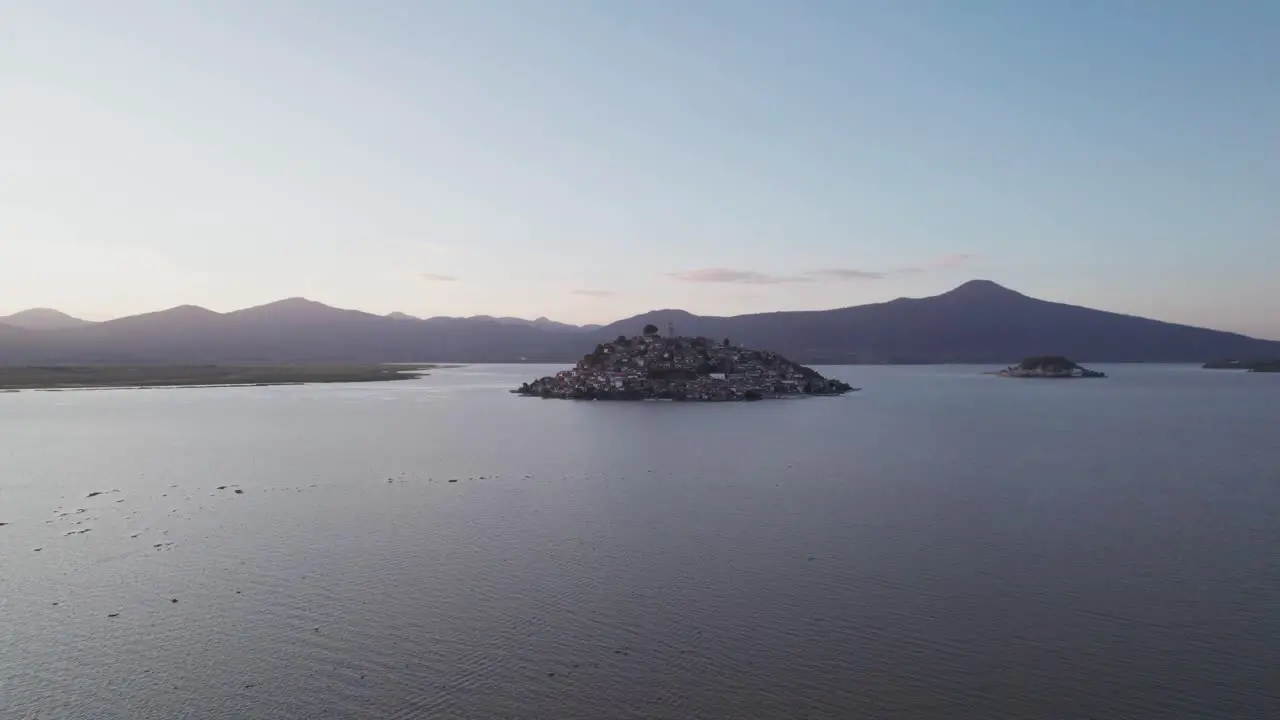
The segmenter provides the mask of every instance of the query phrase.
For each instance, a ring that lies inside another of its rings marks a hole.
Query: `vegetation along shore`
[[[421,377],[430,370],[448,366],[425,364],[282,364],[268,365],[245,364],[239,365],[94,365],[0,366],[0,390],[45,390],[225,386],[263,386],[296,384],[374,382],[406,380]]]

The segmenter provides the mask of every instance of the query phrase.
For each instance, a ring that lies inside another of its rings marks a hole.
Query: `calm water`
[[[1,394],[0,410],[0,668],[0,716],[22,718],[331,717],[512,718],[1280,718],[1280,377],[1168,367],[1114,366],[1108,380],[1058,383],[996,379],[967,368],[839,368],[826,371],[866,389],[846,398],[715,405],[577,403],[516,398],[503,390],[550,369],[496,366],[443,371],[418,381],[384,385]]]

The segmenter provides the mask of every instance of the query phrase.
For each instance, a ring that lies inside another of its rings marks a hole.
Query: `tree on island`
[[[652,324],[646,324],[643,329],[643,335],[648,336],[655,336],[659,334],[659,328]]]
[[[1062,356],[1038,356],[1036,357],[1026,358],[1019,363],[1020,368],[1024,370],[1041,370],[1057,372],[1068,372],[1079,367],[1076,363]]]

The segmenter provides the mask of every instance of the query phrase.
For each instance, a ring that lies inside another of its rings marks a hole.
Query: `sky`
[[[0,0],[0,315],[40,305],[96,320],[190,303],[225,311],[295,296],[383,314],[548,316],[566,322],[606,322],[658,307],[717,314],[837,307],[941,293],[969,279],[986,278],[1036,297],[1280,339],[1280,4],[1266,0],[890,1],[668,0],[144,1]]]

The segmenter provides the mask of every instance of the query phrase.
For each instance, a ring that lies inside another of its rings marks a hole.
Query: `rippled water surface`
[[[517,398],[504,390],[549,368],[478,365],[397,384],[0,394],[0,534],[0,717],[169,719],[178,717],[599,718],[1280,718],[1280,377],[1174,367],[1113,366],[1107,380],[1054,382],[992,378],[973,368],[826,368],[865,390],[852,396],[744,404],[580,403]]]

